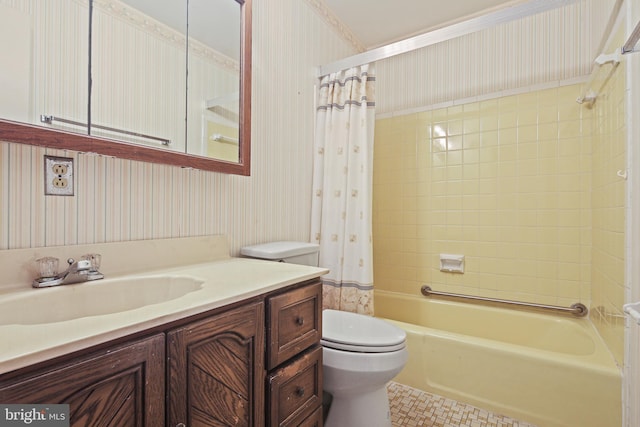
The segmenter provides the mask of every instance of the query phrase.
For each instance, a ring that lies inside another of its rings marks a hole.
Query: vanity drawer
[[[304,350],[320,342],[322,327],[321,323],[322,315],[322,284],[318,282],[308,286],[290,291],[286,293],[272,297],[268,300],[267,355],[268,369],[272,369]]]
[[[269,375],[268,381],[270,406],[268,419],[270,427],[275,427],[315,425],[312,419],[316,411],[320,409],[321,418],[322,388],[322,348],[318,346],[281,368]]]
[[[297,427],[323,427],[323,416],[322,407],[319,407],[314,413],[300,423]]]

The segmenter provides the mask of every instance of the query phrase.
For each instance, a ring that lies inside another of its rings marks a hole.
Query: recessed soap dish
[[[464,255],[456,254],[440,254],[440,271],[446,272],[457,273],[464,273],[464,269],[465,259]]]

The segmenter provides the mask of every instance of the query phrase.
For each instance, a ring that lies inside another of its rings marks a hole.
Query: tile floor
[[[388,391],[390,402],[391,415],[393,427],[415,427],[419,426],[432,427],[536,427],[531,424],[516,420],[462,403],[415,389],[392,381],[388,386]]]

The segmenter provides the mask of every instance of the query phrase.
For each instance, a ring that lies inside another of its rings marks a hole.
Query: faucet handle
[[[82,255],[81,260],[85,260],[90,262],[92,271],[99,271],[99,269],[101,265],[101,255],[96,253],[89,253],[91,254]]]
[[[58,258],[52,257],[44,257],[36,260],[41,278],[50,278],[56,276],[58,272],[58,266],[59,262]]]

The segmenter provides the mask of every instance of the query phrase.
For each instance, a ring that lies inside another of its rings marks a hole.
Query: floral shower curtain
[[[373,315],[373,279],[372,216],[372,179],[375,112],[375,76],[373,63],[326,76],[321,79],[319,90],[314,148],[313,194],[311,235],[320,246],[320,265],[331,270],[323,279],[323,307]]]

